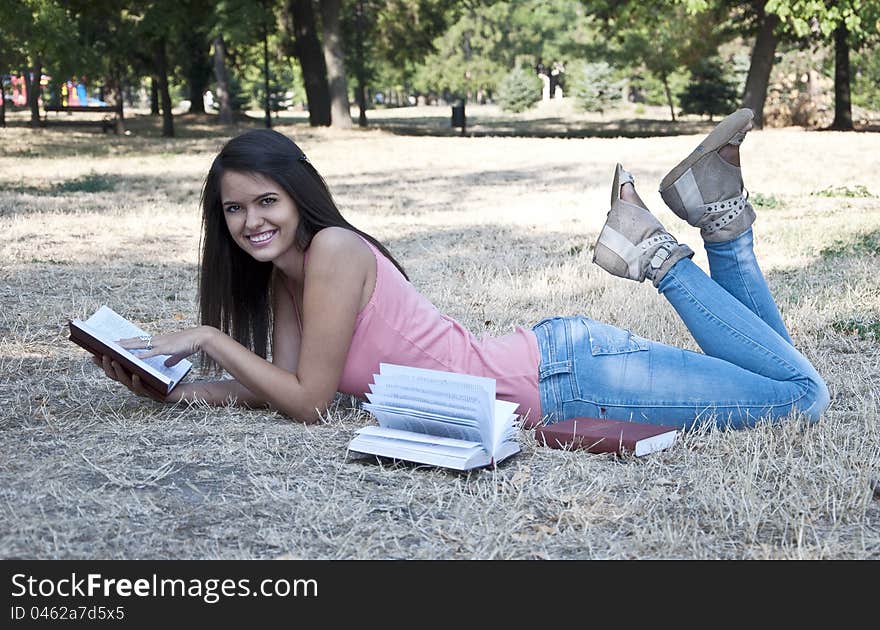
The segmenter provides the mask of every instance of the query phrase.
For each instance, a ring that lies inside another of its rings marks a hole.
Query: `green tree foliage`
[[[733,82],[725,76],[724,69],[720,60],[716,57],[712,57],[697,62],[692,69],[691,80],[679,97],[683,113],[708,115],[711,122],[714,116],[727,114],[736,109],[738,97],[737,91]]]
[[[799,38],[819,34],[829,39],[840,24],[844,24],[852,36],[852,44],[856,47],[869,40],[876,40],[880,33],[880,0],[768,0],[766,10],[778,15],[786,26],[792,30]]]
[[[542,85],[535,71],[531,69],[515,68],[504,78],[499,87],[497,95],[497,101],[504,110],[515,113],[522,112],[532,107],[540,100]]]
[[[614,10],[606,20],[610,30],[610,38],[617,43],[618,58],[621,64],[636,68],[641,67],[662,84],[671,117],[675,121],[675,102],[674,77],[703,58],[716,52],[720,44],[732,35],[725,21],[726,9],[716,4],[711,6],[707,3],[698,7],[669,0],[648,0],[641,2],[628,2]],[[691,12],[700,7],[702,13],[696,14]]]
[[[417,68],[413,78],[414,88],[423,93],[447,93],[476,97],[478,93],[492,95],[513,67],[535,67],[539,62],[549,67],[555,62],[565,64],[585,57],[596,48],[596,34],[594,20],[588,16],[582,3],[570,0],[519,0],[509,1],[463,3],[456,8],[450,28],[433,42],[437,52],[430,55]]]
[[[280,34],[269,34],[268,39],[270,81],[269,86],[270,109],[275,113],[283,108],[283,104],[306,103],[306,98],[301,69],[298,63],[281,53]],[[262,60],[263,51],[261,41],[248,44],[240,43],[234,51],[232,67],[234,71],[236,95],[238,109],[260,109],[264,107],[265,91],[265,79],[263,75]]]
[[[880,46],[868,48],[853,56],[853,104],[875,111],[880,111]]]
[[[622,101],[622,93],[625,82],[617,77],[616,71],[606,62],[600,61],[583,64],[573,79],[574,95],[579,107],[586,111],[603,113]]]
[[[401,100],[404,93],[411,91],[419,64],[423,62],[426,56],[436,51],[434,43],[456,17],[462,3],[455,0],[350,0],[344,4],[343,28],[351,71],[350,75],[354,80],[356,99],[360,111],[359,124],[366,125],[367,89],[369,85]]]
[[[373,24],[367,26],[371,29],[370,34],[375,35],[375,40],[371,42],[371,55],[378,59],[386,60],[394,65],[403,66],[414,60],[419,60],[434,50],[433,40],[447,29],[452,12],[462,3],[452,0],[363,0],[367,20],[372,19]],[[354,25],[353,2],[347,2],[347,21],[350,33]]]
[[[234,111],[250,108],[260,108],[265,106],[266,82],[263,72],[263,50],[262,41],[264,29],[268,39],[270,86],[270,109],[275,111],[283,99],[281,93],[287,76],[292,82],[286,89],[294,92],[295,100],[304,100],[301,73],[292,69],[289,59],[291,51],[286,41],[287,32],[276,32],[276,2],[254,2],[250,0],[221,0],[215,4],[208,36],[216,41],[217,36],[222,36],[225,58],[221,60],[215,59],[215,81],[217,72],[216,63],[223,63],[225,67],[218,70],[227,75],[230,108]]]
[[[766,10],[778,15],[783,26],[803,39],[818,39],[833,43],[836,51],[835,74],[835,117],[831,127],[842,129],[852,129],[851,98],[852,73],[850,67],[850,51],[873,45],[880,41],[880,0],[768,0]]]
[[[61,0],[16,0],[12,2],[4,2],[0,12],[0,35],[10,38],[0,48],[4,53],[6,68],[0,68],[0,72],[7,70],[19,71],[26,69],[32,80],[28,87],[29,106],[31,111],[31,125],[39,125],[38,101],[41,77],[47,69],[53,67],[53,63],[74,55],[69,55],[70,49],[76,41],[77,23],[75,18]],[[9,65],[20,64],[17,68]]]

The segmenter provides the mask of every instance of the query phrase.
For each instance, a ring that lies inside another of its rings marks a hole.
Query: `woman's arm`
[[[292,303],[280,303],[273,349],[278,355],[274,363],[268,362],[217,329],[205,326],[153,337],[153,350],[140,356],[171,355],[165,364],[172,365],[201,349],[234,377],[236,385],[226,381],[202,384],[190,383],[177,395],[179,400],[190,400],[190,395],[210,402],[227,403],[230,393],[238,394],[241,402],[270,405],[289,416],[307,422],[315,422],[329,405],[338,388],[368,276],[375,267],[374,255],[355,233],[341,228],[326,228],[313,238],[309,251],[309,264],[304,278],[302,336],[291,337],[284,333],[296,329]],[[108,372],[108,376],[122,382],[137,392],[139,385],[117,367],[115,375]],[[136,339],[130,347],[139,347]]]
[[[272,363],[290,373],[295,373],[298,364],[301,341],[299,318],[296,312],[294,300],[282,274],[276,272],[272,279],[272,310],[273,314],[272,347]],[[255,394],[236,379],[182,384],[174,390],[183,389],[178,400],[207,402],[211,404],[223,405],[233,403],[252,408],[271,406],[269,401]]]
[[[287,415],[308,422],[317,421],[329,405],[337,390],[347,356],[369,271],[375,268],[375,259],[368,247],[351,231],[339,228],[327,228],[318,233],[311,242],[303,290],[303,332],[296,359],[292,349],[278,348],[291,353],[281,360],[289,365],[271,364],[245,349],[231,338],[211,328],[202,340],[200,347],[252,393]],[[295,362],[294,372],[284,369]]]
[[[202,402],[219,406],[233,404],[251,408],[268,407],[269,403],[252,392],[235,379],[181,383],[164,398],[159,398],[144,388],[138,376],[131,374],[105,356],[103,361],[96,358],[95,363],[104,370],[108,377],[120,382],[142,397],[148,397],[161,402]],[[295,372],[297,364],[301,339],[293,299],[280,274],[274,274],[272,292],[273,300],[273,324],[272,363],[290,372]]]

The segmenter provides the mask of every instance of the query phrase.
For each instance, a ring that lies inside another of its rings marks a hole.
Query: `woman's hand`
[[[160,355],[171,355],[164,361],[165,367],[171,367],[187,357],[203,349],[206,341],[217,330],[207,326],[200,326],[168,334],[154,336],[129,338],[118,341],[119,345],[129,350],[144,350],[133,354],[142,359]]]
[[[117,362],[112,360],[109,356],[104,355],[101,357],[93,356],[92,361],[99,367],[103,369],[107,377],[122,384],[138,396],[151,399],[158,402],[168,403],[169,402],[178,402],[181,398],[180,384],[172,393],[162,397],[152,391],[145,388],[140,378],[137,374],[130,374]]]

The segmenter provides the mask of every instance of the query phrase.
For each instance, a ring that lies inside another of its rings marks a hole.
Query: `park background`
[[[19,0],[0,4],[0,232],[0,538],[0,557],[42,558],[875,558],[880,556],[880,506],[873,489],[880,472],[878,401],[880,310],[880,135],[880,2],[794,0],[645,2],[376,0],[255,2]],[[477,334],[500,334],[550,315],[586,314],[666,343],[697,349],[673,310],[648,287],[610,277],[591,264],[592,248],[607,211],[611,174],[618,160],[634,173],[644,199],[676,237],[694,246],[700,235],[665,209],[655,187],[665,172],[687,154],[718,118],[745,104],[756,111],[759,124],[743,145],[744,175],[757,213],[756,250],[796,344],[827,379],[833,403],[820,424],[808,428],[800,418],[743,432],[693,431],[669,451],[639,460],[545,450],[523,431],[522,452],[497,469],[461,474],[398,463],[350,460],[344,450],[355,429],[372,420],[341,395],[320,426],[304,426],[274,412],[155,404],[134,398],[104,378],[67,338],[66,319],[87,316],[104,303],[155,332],[195,324],[201,183],[212,158],[227,139],[248,128],[270,125],[296,140],[323,174],[347,218],[388,245],[425,296]],[[453,126],[453,108],[464,105],[465,126]]]

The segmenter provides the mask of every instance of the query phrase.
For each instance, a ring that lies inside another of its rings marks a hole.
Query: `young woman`
[[[181,384],[163,402],[190,400],[272,407],[299,421],[316,422],[338,391],[362,397],[382,362],[495,377],[499,397],[517,402],[528,426],[582,415],[688,427],[703,422],[738,428],[798,412],[815,422],[829,404],[829,393],[821,377],[793,345],[753,254],[751,225],[755,215],[743,192],[738,146],[751,126],[752,111],[742,109],[722,121],[661,183],[661,196],[676,214],[701,229],[711,269],[711,278],[691,261],[692,249],[677,242],[647,210],[635,190],[631,176],[618,165],[612,187],[611,208],[595,247],[594,262],[610,273],[638,281],[649,278],[679,314],[705,354],[675,348],[584,317],[550,318],[502,337],[479,340],[454,320],[443,315],[409,283],[401,266],[377,240],[353,227],[341,216],[323,179],[293,141],[271,130],[252,130],[229,141],[213,162],[203,190],[203,245],[200,284],[201,326],[148,338],[125,340],[126,347],[148,349],[147,355],[170,355],[168,365],[199,351],[234,377],[230,380]],[[100,363],[106,374],[139,395],[149,396],[139,381],[105,356]]]

